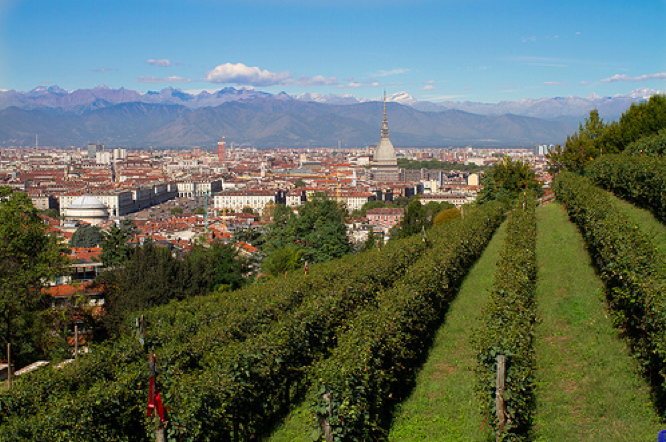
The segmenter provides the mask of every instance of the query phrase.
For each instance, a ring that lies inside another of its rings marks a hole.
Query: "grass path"
[[[569,222],[565,212],[558,203],[537,209],[538,229],[537,254],[538,264],[537,303],[542,322],[537,329],[536,349],[537,371],[535,438],[536,442],[555,441],[562,442],[573,441],[577,442],[606,440],[631,442],[656,440],[658,431],[666,426],[660,423],[650,401],[649,390],[627,348],[612,325],[603,300],[603,284],[594,272],[582,238],[575,226]]]
[[[481,257],[472,269],[463,283],[456,299],[450,307],[445,322],[438,331],[426,362],[419,373],[412,394],[396,410],[394,423],[389,435],[389,440],[397,442],[436,441],[487,441],[487,431],[479,431],[483,424],[472,388],[473,354],[469,344],[469,332],[482,307],[486,303],[497,261],[507,230],[504,223],[496,233]],[[308,405],[304,403],[296,407],[266,442],[298,442],[307,440],[312,430]]]
[[[444,323],[438,331],[426,362],[419,373],[412,394],[396,410],[394,422],[389,435],[389,440],[394,442],[441,441],[487,441],[489,426],[483,426],[483,421],[473,390],[473,370],[475,362],[473,352],[469,343],[470,332],[488,298],[496,265],[506,234],[506,223],[499,228],[481,257],[470,271],[463,283],[455,301],[451,305]]]

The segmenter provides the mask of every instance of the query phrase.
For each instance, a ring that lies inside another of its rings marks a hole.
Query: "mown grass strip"
[[[479,414],[477,402],[474,398],[473,383],[474,352],[469,344],[469,330],[479,319],[481,306],[487,303],[500,251],[506,235],[506,222],[498,230],[481,257],[465,279],[456,298],[446,316],[445,322],[438,331],[426,362],[418,374],[414,389],[408,399],[397,408],[393,425],[389,434],[389,440],[397,442],[436,441],[444,442],[471,441],[485,441],[491,428],[483,423],[483,417]],[[277,439],[273,442],[283,441],[287,439]]]
[[[536,400],[537,404],[534,431],[536,441],[576,442],[605,440],[620,441],[655,441],[658,430],[666,428],[660,421],[650,402],[649,389],[641,375],[636,361],[632,359],[626,343],[619,338],[603,300],[604,285],[595,273],[581,236],[574,225],[568,221],[566,213],[558,203],[537,209],[538,224],[537,251],[538,270],[537,289],[537,303],[542,321],[537,328],[536,350],[537,372]]]
[[[403,281],[378,296],[378,307],[361,313],[347,326],[347,332],[339,336],[338,343],[330,358],[318,365],[313,375],[314,382],[309,393],[313,411],[316,415],[313,423],[321,441],[329,426],[334,440],[351,441],[385,440],[388,435],[390,417],[395,406],[408,392],[417,369],[423,363],[426,349],[430,347],[432,339],[467,272],[484,250],[503,218],[503,209],[493,203],[473,211],[447,241],[433,247],[432,252],[414,265]]]
[[[483,308],[479,327],[472,332],[471,341],[476,354],[475,379],[475,391],[483,414],[498,436],[498,440],[507,441],[529,440],[534,409],[534,333],[536,322],[535,292],[536,278],[536,232],[535,201],[532,195],[526,195],[517,201],[508,219],[507,232],[493,280],[493,288],[488,301]],[[505,381],[502,388],[498,382],[500,358],[505,360]]]

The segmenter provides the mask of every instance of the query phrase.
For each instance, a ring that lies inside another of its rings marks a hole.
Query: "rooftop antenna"
[[[37,150],[39,146],[38,143],[38,134],[36,134],[35,137],[35,147]]]

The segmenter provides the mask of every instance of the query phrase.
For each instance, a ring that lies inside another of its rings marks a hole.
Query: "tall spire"
[[[381,131],[381,137],[384,138],[389,138],[389,131],[387,119],[386,108],[386,91],[384,91],[384,102],[383,115],[383,119]]]

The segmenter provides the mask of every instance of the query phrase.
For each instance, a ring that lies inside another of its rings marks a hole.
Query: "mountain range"
[[[172,88],[143,93],[122,88],[116,89],[105,87],[67,91],[56,86],[36,88],[28,92],[0,91],[0,145],[33,145],[36,133],[42,146],[80,146],[92,141],[102,142],[110,146],[147,147],[213,146],[224,136],[236,144],[262,147],[287,146],[336,147],[339,141],[346,147],[360,147],[378,142],[382,115],[382,102],[348,95],[329,95],[307,94],[292,96],[285,93],[271,94],[251,89],[228,87],[215,92],[188,93]],[[475,145],[484,146],[527,146],[563,143],[592,109],[598,109],[604,119],[616,119],[634,102],[641,101],[658,92],[641,88],[628,95],[612,97],[560,97],[495,103],[453,102],[434,103],[416,100],[404,91],[387,96],[391,141],[399,147]]]

